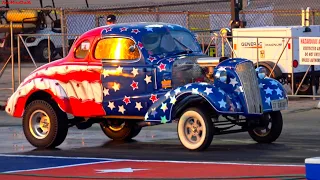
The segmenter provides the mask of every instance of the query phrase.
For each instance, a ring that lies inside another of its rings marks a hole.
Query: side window
[[[139,59],[140,55],[139,51],[137,47],[138,46],[134,46],[134,41],[127,38],[115,37],[113,38],[109,38],[101,39],[97,44],[95,49],[94,56],[96,59],[111,60],[123,60],[121,61],[130,60],[135,60]]]
[[[76,49],[75,53],[75,57],[78,58],[82,59],[86,57],[89,52],[90,48],[90,42],[87,40],[86,40],[82,42],[81,43]]]

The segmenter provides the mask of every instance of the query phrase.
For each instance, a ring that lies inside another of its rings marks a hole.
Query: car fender
[[[261,79],[259,81],[259,85],[262,101],[264,112],[268,112],[272,111],[271,101],[276,100],[288,99],[288,97],[286,91],[280,82],[272,78],[271,78],[265,77],[267,78]]]
[[[180,100],[193,96],[197,96],[202,98],[206,100],[216,112],[227,114],[231,114],[238,113],[243,111],[242,107],[239,103],[241,102],[234,98],[230,98],[228,94],[221,89],[216,87],[212,84],[204,83],[190,83],[183,86],[178,87],[169,91],[162,96],[152,105],[150,107],[145,115],[145,121],[167,123],[172,121],[173,108],[178,104],[184,102]]]
[[[11,96],[8,100],[7,103],[5,110],[7,113],[15,117],[22,117],[24,110],[26,104],[29,97],[33,94],[39,91],[44,91],[49,94],[51,95],[51,96],[55,101],[61,109],[62,111],[66,112],[70,112],[70,103],[68,99],[65,91],[61,85],[56,80],[40,78],[36,78],[31,80],[20,85],[17,89]]]
[[[93,116],[101,116],[106,115],[102,105],[102,98],[101,83],[89,83],[85,81],[81,83],[76,81],[72,81],[64,82],[52,79],[46,78],[35,78],[25,82],[24,85],[20,86],[10,98],[7,104],[6,108],[6,112],[15,117],[21,117],[23,113],[26,103],[30,95],[38,91],[44,91],[51,95],[52,99],[57,103],[61,110],[74,116],[88,117]],[[90,107],[90,110],[87,108]]]

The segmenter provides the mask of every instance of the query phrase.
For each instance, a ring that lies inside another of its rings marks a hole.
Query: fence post
[[[257,67],[259,67],[259,39],[257,36],[256,43],[257,48],[255,49],[257,49],[256,54],[257,52]],[[270,72],[270,74],[271,74],[271,73]]]
[[[100,26],[100,19],[102,16],[100,14],[96,15],[95,13],[95,26],[98,27]]]
[[[312,72],[311,76],[312,80],[311,81],[312,85],[313,99],[313,100],[317,100],[316,99],[315,97],[317,93],[316,90],[315,81],[316,83],[315,77],[316,79],[315,74],[315,68],[313,64],[311,68],[311,74]],[[311,13],[312,17],[311,18],[311,24],[314,25],[315,17],[315,13],[313,10]]]
[[[61,30],[62,38],[63,44],[62,42],[63,57],[67,56],[66,55],[66,50],[67,46],[65,45],[68,45],[68,41],[66,41],[67,36],[66,35],[66,26],[65,13],[63,9],[61,8],[60,7],[61,15],[61,20],[60,18],[61,24]]]
[[[187,29],[189,29],[190,21],[189,23],[190,19],[189,20],[190,16],[189,18],[190,15],[188,11],[186,11],[187,16],[186,17],[186,25]]]
[[[21,60],[20,45],[20,34],[18,34],[17,37],[17,42],[18,56],[18,83],[20,86],[21,82]]]
[[[159,7],[157,7],[155,8],[156,16],[156,22],[160,22],[160,16],[159,11]]]
[[[14,93],[15,89],[15,84],[14,69],[14,53],[13,48],[14,50],[13,43],[14,43],[13,40],[14,42],[13,38],[14,34],[13,36],[13,25],[11,20],[10,22],[10,27],[11,43],[11,53],[12,69],[12,93]]]

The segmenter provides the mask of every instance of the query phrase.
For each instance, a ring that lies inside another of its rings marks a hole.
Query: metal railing
[[[52,40],[53,38],[51,37],[61,37],[63,40],[66,36],[70,37],[71,35],[75,39],[80,35],[78,34],[67,34],[69,35],[61,34],[18,34],[17,42],[18,58],[18,82],[20,85],[21,81],[21,49],[20,45],[22,41],[23,47],[26,51],[27,51],[28,55],[31,59],[32,63],[34,64],[35,68],[39,68],[38,67],[36,63],[36,60],[30,50],[24,37],[45,37],[47,38],[43,40],[46,41],[47,41],[47,47],[48,51],[47,52],[48,58],[48,62],[45,63],[48,63],[52,61],[51,53],[52,55],[51,48]],[[69,44],[62,43],[62,49],[65,50],[62,56],[62,57],[66,56],[67,53],[72,45],[72,43],[69,48]]]

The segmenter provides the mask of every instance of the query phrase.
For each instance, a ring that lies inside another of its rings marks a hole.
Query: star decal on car
[[[125,96],[123,100],[123,103],[124,101],[127,106],[130,102],[131,104],[130,97]]]
[[[130,72],[134,75],[135,78],[139,73],[138,72],[138,69],[137,68],[132,68],[134,69]]]
[[[111,95],[109,93],[109,89],[105,88],[104,88],[103,92],[104,96]]]
[[[143,49],[144,47],[142,43],[141,42],[137,42],[139,43],[137,44],[140,49]]]
[[[157,58],[152,56],[149,56],[148,60],[152,62],[156,60],[157,60]]]
[[[112,111],[115,107],[114,102],[109,101],[108,106]]]
[[[160,71],[161,72],[166,70],[166,64],[160,63],[160,65],[158,67]]]
[[[134,79],[131,85],[130,86],[134,89],[132,90],[138,89],[138,82],[135,82]]]
[[[158,100],[157,95],[153,94],[151,94],[151,97],[149,99],[154,103]]]
[[[139,29],[132,29],[131,33],[139,34],[138,33],[140,32]]]
[[[151,76],[146,75],[146,76],[144,80],[146,83],[147,84],[152,82],[151,77]]]
[[[114,85],[112,87],[116,93],[117,90],[120,90],[120,84],[119,84],[115,82],[114,81]]]
[[[125,27],[119,28],[120,30],[120,32],[127,31],[129,29]]]
[[[119,108],[118,112],[121,112],[123,115],[126,110],[123,105],[122,105],[117,107]]]
[[[136,102],[136,104],[135,108],[139,110],[139,112],[141,108],[142,109],[143,108],[141,104],[141,102]]]

